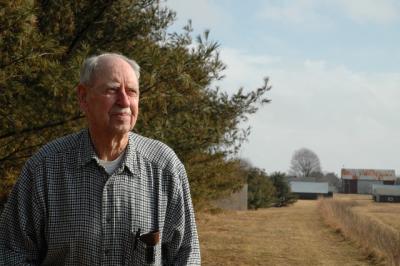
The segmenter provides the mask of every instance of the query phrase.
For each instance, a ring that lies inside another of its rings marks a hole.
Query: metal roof
[[[395,170],[389,169],[347,169],[343,168],[342,170],[341,168],[341,175],[342,179],[369,180],[395,180],[396,178],[395,174]]]
[[[290,184],[292,192],[299,193],[328,193],[329,189],[329,185],[328,182],[307,182],[295,181],[291,181]]]

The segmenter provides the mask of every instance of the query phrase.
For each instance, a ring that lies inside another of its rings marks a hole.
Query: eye
[[[117,93],[118,89],[119,88],[114,87],[110,87],[106,89],[106,93],[109,94],[113,94]]]
[[[137,89],[133,88],[127,88],[127,91],[126,91],[129,96],[134,96],[138,94],[138,93]]]

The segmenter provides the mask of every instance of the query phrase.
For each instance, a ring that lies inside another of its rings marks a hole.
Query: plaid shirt
[[[184,167],[172,150],[162,143],[131,133],[124,157],[121,164],[110,176],[101,165],[91,143],[87,129],[77,133],[61,138],[46,145],[26,163],[0,218],[0,265],[146,265],[150,264],[187,265],[200,265],[200,256],[198,239],[188,182]],[[153,246],[145,243],[143,234],[159,231],[159,241]]]

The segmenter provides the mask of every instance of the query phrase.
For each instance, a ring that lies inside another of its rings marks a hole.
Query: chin
[[[115,133],[116,134],[126,134],[130,132],[133,128],[133,126],[127,125],[119,125],[121,126],[116,126],[111,129],[111,131]]]
[[[113,127],[112,132],[117,135],[121,135],[126,134],[130,132],[130,129],[126,128],[114,128]]]

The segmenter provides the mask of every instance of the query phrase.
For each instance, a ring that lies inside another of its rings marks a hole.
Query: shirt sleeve
[[[43,217],[44,212],[38,199],[37,195],[38,191],[34,184],[34,176],[26,164],[23,170],[9,197],[8,201],[0,217],[0,265],[39,265],[45,254],[44,228]]]
[[[191,197],[189,185],[185,170],[180,171],[180,183],[175,191],[175,196],[173,202],[166,212],[165,230],[167,239],[167,243],[163,243],[163,259],[166,259],[166,265],[200,265],[201,263],[200,250],[198,237]]]

